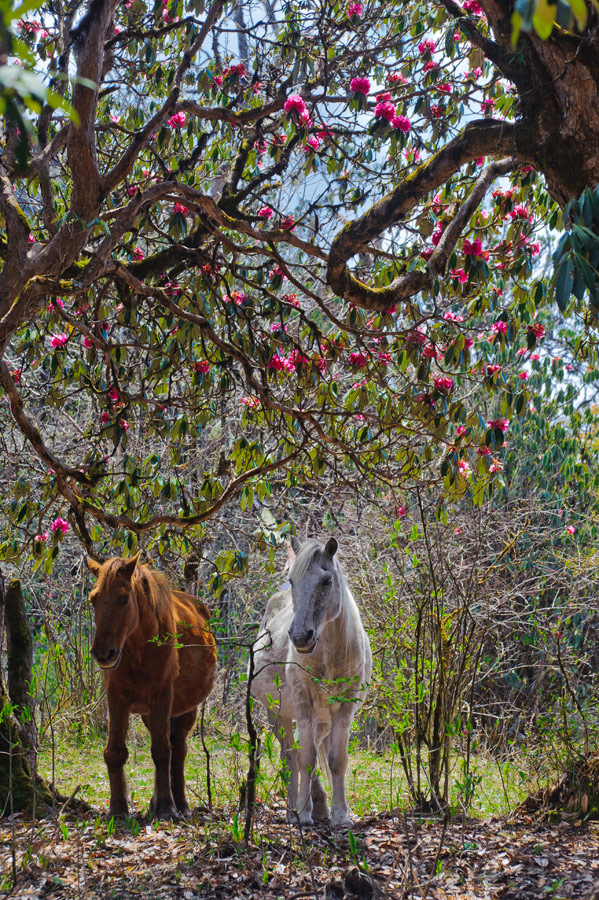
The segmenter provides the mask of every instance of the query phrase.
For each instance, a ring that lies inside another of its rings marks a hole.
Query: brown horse
[[[207,625],[210,614],[205,604],[186,593],[171,590],[166,577],[138,561],[139,554],[129,560],[117,556],[101,564],[88,558],[89,568],[98,580],[90,595],[97,627],[91,651],[104,672],[109,712],[109,733],[104,755],[110,782],[110,815],[125,816],[128,812],[128,799],[124,768],[128,755],[126,740],[130,712],[139,713],[151,735],[151,753],[155,768],[155,785],[149,813],[160,818],[187,816],[190,811],[185,795],[184,770],[188,734],[196,720],[198,706],[213,689],[216,667],[216,645]]]

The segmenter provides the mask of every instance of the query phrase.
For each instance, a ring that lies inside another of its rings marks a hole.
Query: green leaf
[[[566,310],[572,291],[575,272],[573,262],[568,258],[561,263],[557,273],[555,285],[555,296],[558,307],[562,313]]]

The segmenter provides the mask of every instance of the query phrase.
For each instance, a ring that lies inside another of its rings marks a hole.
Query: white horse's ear
[[[283,572],[284,573],[288,571],[296,560],[296,554],[289,540],[286,540],[285,543],[287,554],[287,560]]]
[[[328,555],[333,558],[338,548],[338,542],[334,537],[330,537],[325,546],[325,550]]]
[[[87,565],[89,569],[95,577],[98,577],[101,567],[100,563],[88,556],[87,561]]]
[[[292,535],[291,538],[291,548],[293,553],[296,554],[300,551],[301,544],[298,538],[294,535]]]

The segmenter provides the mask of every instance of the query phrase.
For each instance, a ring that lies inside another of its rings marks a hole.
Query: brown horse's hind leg
[[[171,785],[174,802],[179,813],[187,818],[191,813],[185,794],[185,788],[184,765],[187,752],[187,736],[195,723],[197,715],[197,709],[171,719]]]
[[[109,712],[109,732],[107,744],[104,753],[104,758],[108,771],[110,787],[110,803],[109,812],[110,816],[123,817],[128,815],[128,800],[124,766],[128,756],[126,740],[129,718],[129,711],[109,689],[107,693]]]

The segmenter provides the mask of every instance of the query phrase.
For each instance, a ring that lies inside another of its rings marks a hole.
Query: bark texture
[[[34,702],[30,692],[32,676],[32,639],[26,616],[25,605],[20,582],[13,579],[5,589],[4,580],[0,578],[0,618],[6,638],[7,656],[7,683],[0,682],[0,817],[25,809],[32,811],[40,806],[51,802],[52,796],[50,788],[35,772],[35,759],[37,743],[37,733],[34,715]]]

